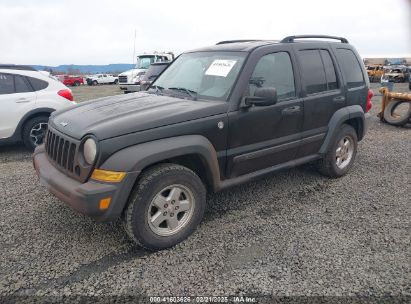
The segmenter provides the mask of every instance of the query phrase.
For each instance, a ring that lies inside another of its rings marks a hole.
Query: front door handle
[[[282,110],[282,114],[285,115],[290,115],[297,114],[301,111],[301,107],[299,106],[291,106],[293,107],[289,107]]]
[[[334,97],[333,100],[334,102],[339,103],[344,103],[345,101],[345,97],[343,96],[336,96],[338,97]]]

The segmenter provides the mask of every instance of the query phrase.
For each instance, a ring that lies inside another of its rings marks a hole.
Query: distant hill
[[[57,72],[75,74],[84,74],[107,73],[120,73],[133,68],[134,64],[119,64],[97,65],[76,65],[73,64],[69,65],[50,66],[38,65],[30,65],[34,68],[38,70],[46,70],[50,71],[50,69],[55,73]]]

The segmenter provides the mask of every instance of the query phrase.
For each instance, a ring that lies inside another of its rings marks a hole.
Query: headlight
[[[83,155],[85,160],[87,164],[92,165],[94,162],[97,152],[97,146],[95,141],[93,138],[89,138],[84,142],[83,149]]]

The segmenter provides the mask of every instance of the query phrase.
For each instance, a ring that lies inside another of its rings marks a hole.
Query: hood
[[[145,72],[147,70],[145,69],[132,69],[121,73],[121,74],[118,75],[121,76],[129,76],[136,75],[141,72]]]
[[[224,113],[228,111],[228,102],[218,101],[199,101],[187,100],[179,98],[143,93],[134,93],[107,97],[78,104],[73,107],[59,111],[54,112],[50,119],[51,126],[63,133],[76,139],[80,139],[87,134],[93,134],[100,140],[168,125]]]

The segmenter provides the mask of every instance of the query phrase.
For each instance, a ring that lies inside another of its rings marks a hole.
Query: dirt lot
[[[174,248],[155,253],[145,251],[133,245],[126,237],[119,222],[108,224],[95,222],[89,218],[76,213],[49,193],[39,183],[33,170],[30,153],[21,146],[0,147],[0,232],[0,295],[106,295],[160,295],[223,295],[244,294],[256,296],[375,296],[382,297],[411,296],[410,237],[411,214],[410,185],[411,127],[399,128],[381,123],[376,117],[381,97],[375,96],[372,121],[369,132],[360,144],[355,166],[347,176],[339,179],[329,179],[320,175],[309,165],[276,174],[264,179],[209,196],[209,208],[204,221],[192,237]],[[73,87],[74,98],[79,101],[121,93],[117,86]],[[406,84],[397,86],[401,91],[408,91]]]

